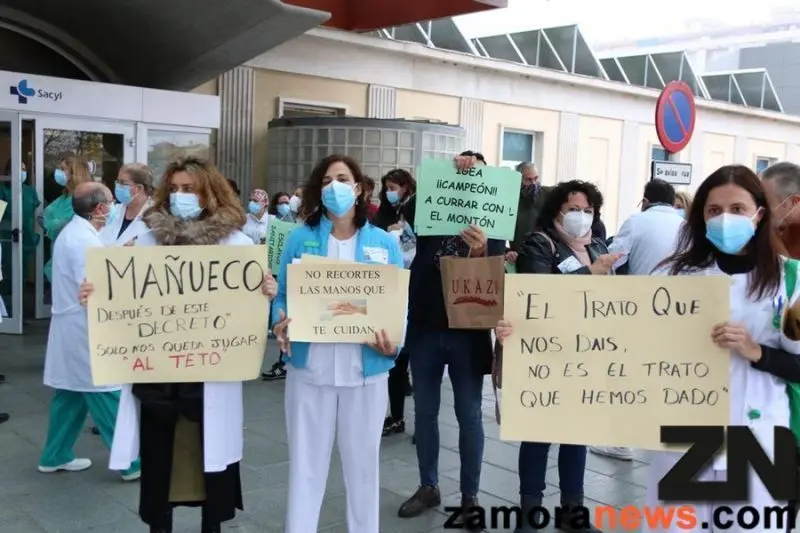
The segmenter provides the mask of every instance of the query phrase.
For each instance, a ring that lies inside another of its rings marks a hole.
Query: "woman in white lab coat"
[[[714,327],[710,334],[717,345],[730,351],[730,425],[749,425],[765,450],[774,451],[773,430],[775,426],[789,426],[790,412],[785,382],[800,382],[800,343],[792,343],[782,334],[778,320],[786,308],[785,302],[794,300],[797,295],[786,295],[784,279],[786,269],[795,268],[781,256],[783,249],[774,232],[769,208],[759,179],[749,168],[739,165],[724,166],[712,174],[700,185],[674,255],[664,261],[664,273],[670,275],[727,275],[731,277],[730,304],[730,320]],[[657,493],[657,484],[681,456],[676,452],[652,452],[648,469],[646,505],[651,508],[661,505]],[[719,517],[724,520],[736,516],[736,512],[746,504],[758,509],[787,503],[774,501],[757,476],[750,471],[750,502],[726,504],[734,510]],[[726,480],[726,462],[722,456],[699,475],[699,481]],[[704,521],[713,526],[715,506],[724,504],[695,504],[698,524],[693,531],[709,530],[699,527]],[[675,521],[670,528],[643,528],[642,532],[655,531],[675,533],[689,531]],[[507,337],[511,325],[505,322],[498,325],[498,339]],[[757,531],[784,531],[786,528],[768,527],[762,523]],[[746,531],[735,525],[729,531]],[[674,501],[663,505],[680,505]]]
[[[141,453],[141,481],[139,515],[153,533],[170,533],[172,529],[172,508],[176,506],[202,506],[202,533],[221,532],[221,523],[234,517],[236,508],[243,509],[239,465],[243,451],[242,382],[202,383],[138,384],[124,385],[111,454],[110,469],[124,469]],[[155,195],[153,205],[141,218],[149,230],[136,240],[135,246],[209,245],[252,245],[252,241],[239,230],[245,224],[245,215],[239,199],[216,168],[203,160],[189,157],[170,164]],[[269,272],[264,277],[263,292],[271,297],[277,292],[277,285]],[[85,302],[92,293],[92,285],[83,283],[81,298]]]
[[[269,197],[267,192],[261,189],[254,189],[251,193],[247,208],[246,222],[242,230],[252,240],[254,244],[261,244],[265,242],[267,237],[271,215],[268,213],[269,201]]]
[[[119,246],[132,244],[138,237],[149,231],[142,219],[142,215],[152,204],[151,197],[154,191],[152,170],[146,165],[139,163],[126,164],[120,169],[114,191],[115,198],[120,203],[113,208],[118,211],[112,219],[110,223],[101,230],[100,236],[106,246]]]

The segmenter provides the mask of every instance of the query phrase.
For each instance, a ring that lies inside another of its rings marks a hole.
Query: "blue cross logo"
[[[28,80],[21,80],[17,86],[10,86],[10,94],[18,97],[18,104],[28,104],[28,98],[32,97],[36,94],[36,90],[28,86]]]

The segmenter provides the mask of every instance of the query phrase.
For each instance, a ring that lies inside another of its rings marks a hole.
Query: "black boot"
[[[173,516],[171,508],[160,524],[150,524],[150,533],[172,533],[173,529]]]
[[[532,496],[522,495],[521,500],[520,507],[522,515],[520,519],[521,521],[518,527],[515,529],[515,533],[533,533],[541,530],[546,525],[544,521],[546,517],[543,514],[541,509],[542,499]]]
[[[567,533],[604,533],[591,524],[591,514],[584,504],[583,496],[567,498],[562,499],[560,513],[557,513],[557,517],[556,528]]]

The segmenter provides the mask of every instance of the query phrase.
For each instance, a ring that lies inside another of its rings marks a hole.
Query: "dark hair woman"
[[[595,185],[583,181],[573,180],[557,184],[549,193],[539,211],[538,226],[542,231],[528,235],[521,245],[516,265],[519,274],[589,274],[602,275],[611,273],[613,264],[622,254],[609,254],[604,240],[593,236],[592,226],[599,220],[599,214],[603,201],[602,195]],[[587,450],[586,445],[560,444],[558,455],[559,482],[562,506],[568,511],[561,515],[561,527],[568,531],[573,516],[568,510],[583,507],[584,481]],[[525,516],[541,505],[546,485],[545,481],[550,443],[524,442],[520,445],[518,467],[520,485],[521,505]],[[502,341],[509,333],[512,325],[502,320],[497,329],[498,341]],[[534,532],[532,524],[525,524],[520,533]],[[581,531],[600,532],[590,525]]]
[[[295,217],[291,209],[290,202],[290,197],[288,193],[284,192],[279,192],[274,194],[270,203],[269,213],[274,216],[279,220],[287,222],[295,222]]]
[[[681,233],[675,253],[662,263],[658,273],[671,275],[730,276],[730,320],[714,326],[709,334],[717,346],[730,351],[730,425],[749,426],[769,455],[774,453],[774,428],[790,426],[790,402],[786,384],[800,382],[800,336],[781,326],[786,324],[785,314],[798,297],[796,282],[799,274],[797,264],[782,257],[784,250],[776,236],[770,211],[762,185],[755,173],[745,166],[731,165],[719,168],[700,185]],[[673,452],[652,452],[648,468],[646,506],[659,506],[657,484],[682,456]],[[733,513],[741,512],[743,505],[763,508],[786,504],[775,501],[760,481],[751,485],[749,501],[731,504]],[[705,481],[721,481],[727,479],[726,465],[716,461],[699,475]],[[698,521],[710,521],[720,504],[709,503],[696,506]],[[497,335],[505,338],[510,331],[506,323]],[[784,531],[782,527],[759,528],[764,531]],[[751,469],[749,476],[757,479]],[[679,531],[676,525],[669,531]]]
[[[174,506],[200,506],[202,510],[202,533],[221,532],[221,523],[234,518],[236,509],[243,509],[239,464],[243,451],[242,382],[197,383],[136,384],[123,386],[110,463],[112,469],[127,469],[139,450],[141,454],[140,518],[150,526],[151,533],[168,533],[172,531],[172,511]],[[212,164],[196,158],[185,158],[169,164],[153,199],[153,205],[142,217],[149,230],[135,241],[135,246],[223,245],[229,246],[252,245],[253,241],[239,230],[245,224],[245,214],[239,199],[228,182]],[[262,285],[262,292],[271,297],[277,293],[277,284],[268,271]],[[89,282],[81,285],[80,301],[85,305],[94,289]]]
[[[403,255],[405,268],[409,268],[416,252],[416,238],[409,221],[416,191],[416,181],[410,173],[403,169],[394,169],[382,177],[381,182],[380,203],[375,220],[375,225],[390,232],[398,238]],[[397,359],[395,366],[389,373],[389,392],[390,414],[384,421],[383,435],[387,436],[405,432],[404,408],[406,395],[412,393],[408,369],[409,355],[407,349],[403,349]]]
[[[350,530],[379,531],[379,487],[380,434],[387,406],[387,377],[399,349],[384,331],[375,334],[374,342],[369,344],[288,342],[287,333],[287,266],[307,254],[339,261],[391,265],[402,268],[402,256],[396,239],[367,221],[368,201],[365,193],[366,179],[357,163],[348,156],[330,155],[315,165],[305,189],[299,217],[305,222],[289,235],[282,254],[278,276],[279,291],[273,309],[274,333],[282,351],[288,353],[285,402],[290,457],[286,533],[308,533],[317,530],[333,443],[337,440],[347,487],[347,513]],[[337,303],[331,311],[336,314],[366,313],[363,306],[357,301]],[[295,315],[294,320],[318,320],[307,313]]]

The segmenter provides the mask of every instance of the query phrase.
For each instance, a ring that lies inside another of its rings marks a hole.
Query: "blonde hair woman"
[[[691,194],[687,192],[676,192],[675,199],[674,207],[686,218],[686,214],[690,212],[693,199]]]
[[[243,509],[239,464],[243,453],[242,382],[199,383],[138,384],[124,385],[111,455],[111,468],[129,464],[141,453],[141,481],[139,515],[153,533],[170,533],[172,529],[172,509],[176,506],[202,507],[202,533],[221,532],[221,523],[234,518],[236,509]],[[245,214],[239,198],[216,167],[203,160],[186,157],[167,166],[161,185],[154,194],[153,206],[141,217],[149,230],[135,241],[135,246],[222,245],[237,246],[254,244],[240,229],[245,223]],[[268,270],[261,290],[271,298],[277,293],[277,284]],[[86,302],[93,289],[87,282],[81,286],[81,301]]]
[[[72,206],[72,194],[76,187],[82,183],[91,181],[87,161],[82,157],[71,153],[63,156],[53,174],[54,181],[63,188],[62,194],[45,208],[42,214],[41,224],[46,236],[51,242],[51,258],[44,267],[44,274],[50,282],[52,274],[52,248],[59,233],[73,217],[74,213]]]

